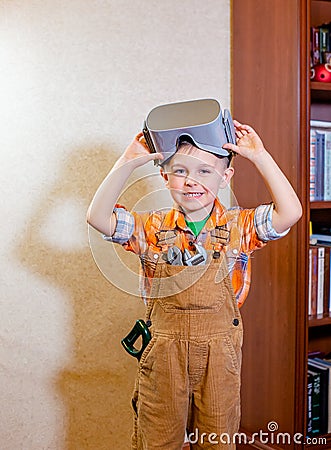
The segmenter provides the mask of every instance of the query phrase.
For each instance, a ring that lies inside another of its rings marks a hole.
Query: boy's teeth
[[[184,195],[191,197],[196,197],[202,195],[201,193],[187,193]]]

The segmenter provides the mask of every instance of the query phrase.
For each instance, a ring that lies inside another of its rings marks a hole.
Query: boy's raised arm
[[[272,157],[265,148],[260,138],[253,128],[247,125],[242,124],[237,121],[234,121],[236,129],[237,141],[237,145],[231,144],[225,144],[223,147],[231,150],[248,159],[255,165],[262,177],[270,193],[275,206],[272,218],[272,224],[277,233],[282,233],[297,222],[300,218],[302,214],[302,209],[301,204],[293,188],[288,180]]]
[[[100,232],[108,236],[112,236],[115,230],[116,224],[116,218],[113,212],[116,203],[128,178],[136,168],[156,159],[163,159],[162,154],[158,153],[151,154],[143,137],[143,133],[138,133],[134,139],[117,161],[109,173],[99,187],[87,211],[87,222]]]

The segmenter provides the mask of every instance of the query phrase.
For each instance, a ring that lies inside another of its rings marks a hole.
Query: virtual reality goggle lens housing
[[[230,152],[221,147],[226,143],[236,144],[235,131],[230,112],[226,109],[222,112],[221,106],[216,99],[200,99],[196,100],[169,104],[158,106],[150,111],[144,123],[143,133],[151,152],[159,152],[163,154],[164,158],[162,164],[172,157],[177,150],[179,145],[182,141],[192,142],[196,147],[214,154],[218,156],[229,156]]]

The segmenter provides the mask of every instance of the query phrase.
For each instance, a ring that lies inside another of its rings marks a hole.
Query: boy
[[[138,134],[122,155],[99,188],[89,208],[87,220],[95,228],[126,249],[139,255],[145,278],[142,293],[147,305],[146,319],[150,326],[152,338],[141,356],[134,395],[132,402],[135,413],[135,427],[132,444],[133,449],[181,450],[186,429],[193,449],[208,448],[236,448],[232,443],[222,443],[220,436],[226,434],[231,437],[238,431],[240,416],[240,385],[242,326],[239,310],[247,295],[250,282],[250,256],[253,251],[264,246],[266,242],[283,236],[301,217],[301,205],[292,187],[264,146],[258,135],[250,126],[235,121],[237,144],[223,144],[225,157],[198,148],[188,141],[182,142],[173,156],[162,165],[163,153],[150,153],[142,134]],[[148,214],[130,213],[116,203],[126,181],[134,169],[156,159],[161,160],[161,173],[176,205],[170,212],[155,212]],[[229,184],[235,169],[229,165],[231,152],[235,152],[253,162],[264,180],[273,200],[272,205],[261,205],[254,209],[233,208],[226,210],[217,199],[218,190]]]

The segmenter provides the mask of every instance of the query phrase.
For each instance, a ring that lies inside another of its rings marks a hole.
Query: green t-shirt
[[[194,222],[190,222],[186,220],[185,219],[186,224],[191,230],[195,236],[195,237],[199,235],[199,234],[203,228],[209,217],[209,214],[206,218],[200,221]]]

